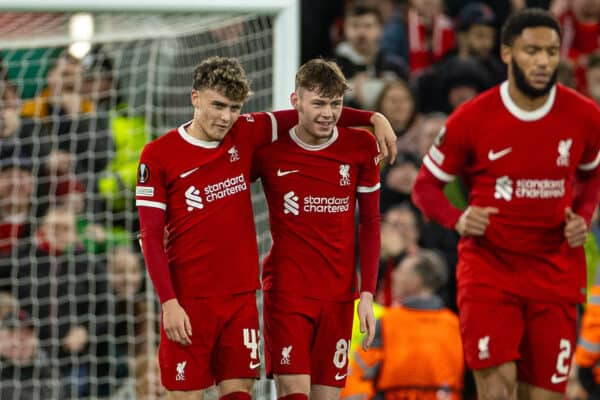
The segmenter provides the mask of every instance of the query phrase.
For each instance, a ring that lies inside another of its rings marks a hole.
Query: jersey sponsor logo
[[[340,182],[340,186],[349,186],[351,182],[350,179],[350,168],[349,164],[341,164],[339,167],[339,173],[341,177]]]
[[[136,196],[145,197],[153,197],[154,195],[154,187],[148,187],[140,186],[136,186]]]
[[[547,179],[518,179],[515,183],[507,176],[502,176],[496,180],[494,197],[497,199],[502,199],[507,201],[511,201],[513,197],[531,199],[542,199],[563,198],[566,192],[564,179],[557,180]]]
[[[282,177],[287,175],[299,172],[299,170],[290,170],[286,171],[279,169],[277,171],[277,175],[278,177]]]
[[[197,167],[190,170],[186,171],[181,174],[180,173],[180,178],[185,178],[193,173],[199,169],[199,167]]]
[[[568,138],[570,139],[560,140],[558,145],[558,149],[559,156],[557,157],[556,164],[561,167],[569,165],[570,149],[573,142],[572,138]]]
[[[224,180],[215,184],[207,185],[204,189],[204,197],[207,202],[212,202],[247,190],[248,186],[246,183],[243,173],[238,176],[231,177]]]
[[[479,359],[482,360],[490,358],[489,347],[489,343],[490,337],[488,336],[484,336],[479,339],[478,344],[479,355],[478,356]]]
[[[190,186],[185,192],[185,196],[186,200],[185,201],[188,206],[187,211],[191,211],[194,209],[203,209],[204,207],[202,198],[200,195],[200,190],[194,186]]]
[[[489,150],[488,154],[488,158],[490,161],[494,161],[499,159],[510,153],[512,150],[511,146],[502,150],[495,152],[493,150]]]
[[[513,183],[511,179],[507,176],[502,176],[496,180],[494,198],[509,201],[512,199],[513,191]]]
[[[293,191],[290,191],[284,195],[284,214],[288,214],[299,215],[299,208],[298,199],[299,199]]]
[[[290,362],[291,352],[293,347],[291,344],[290,346],[284,347],[282,349],[282,353],[281,351],[282,357],[282,358],[280,362],[281,365],[290,365],[291,361]]]
[[[177,363],[176,369],[177,371],[176,377],[176,381],[184,381],[185,379],[185,369],[187,362],[188,361],[185,361]]]
[[[239,152],[238,151],[236,147],[237,146],[233,146],[227,151],[229,155],[230,153],[230,162],[235,162],[239,160],[240,160]]]
[[[146,164],[142,163],[141,163],[138,168],[138,182],[143,184],[144,183],[148,182],[150,175],[150,171]]]
[[[260,362],[256,362],[256,363],[251,361],[249,364],[249,369],[253,370],[254,369],[258,368],[260,366]]]
[[[345,379],[347,375],[347,373],[343,374],[337,373],[336,374],[334,377],[335,380],[338,381]]]

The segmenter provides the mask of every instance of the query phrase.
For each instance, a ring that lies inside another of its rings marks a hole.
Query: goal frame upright
[[[146,0],[142,2],[135,0],[51,0],[0,0],[0,12],[16,11],[39,12],[158,12],[172,13],[181,12],[190,13],[213,12],[251,12],[259,14],[269,14],[274,16],[273,29],[273,109],[290,108],[289,95],[294,91],[294,78],[300,61],[299,14],[299,0],[158,0]]]

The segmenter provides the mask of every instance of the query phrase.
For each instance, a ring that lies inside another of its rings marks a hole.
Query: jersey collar
[[[178,127],[178,132],[182,138],[184,140],[192,145],[204,148],[210,149],[217,148],[221,142],[215,141],[207,141],[195,138],[186,132],[185,128],[189,126],[193,121],[189,121]]]
[[[296,131],[294,126],[289,132],[291,139],[300,147],[306,150],[312,151],[316,151],[321,150],[326,148],[336,141],[338,137],[338,132],[337,127],[334,127],[332,136],[324,143],[318,145],[314,145],[308,144],[304,142],[297,136]]]
[[[504,81],[500,87],[500,93],[502,101],[507,110],[516,118],[523,121],[535,121],[540,119],[547,115],[551,109],[554,103],[556,94],[556,84],[551,89],[546,103],[537,109],[532,111],[526,111],[517,106],[511,98],[509,92],[509,81]]]

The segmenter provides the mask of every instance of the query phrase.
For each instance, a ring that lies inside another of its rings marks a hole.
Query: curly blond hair
[[[244,102],[251,94],[250,87],[250,83],[242,66],[237,59],[216,56],[205,59],[195,67],[193,78],[193,86],[194,90],[210,89],[214,90],[222,94],[230,100]]]

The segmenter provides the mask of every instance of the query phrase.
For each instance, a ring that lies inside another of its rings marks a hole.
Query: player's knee
[[[511,388],[509,384],[498,379],[489,379],[480,384],[477,389],[479,396],[481,400],[515,400],[515,394],[514,387]]]
[[[219,392],[221,395],[220,400],[250,400],[252,391],[254,384],[254,379],[231,379],[227,380],[224,380],[218,383]]]
[[[275,375],[278,397],[280,399],[285,398],[288,400],[306,400],[310,391],[310,375]],[[301,398],[299,397],[290,398],[288,399],[287,396],[295,396],[305,396]]]
[[[220,400],[251,400],[252,398],[250,392],[251,388],[247,391],[237,391],[222,395],[219,399]]]

